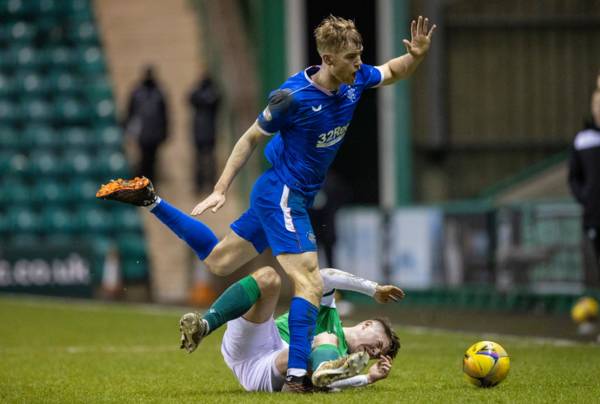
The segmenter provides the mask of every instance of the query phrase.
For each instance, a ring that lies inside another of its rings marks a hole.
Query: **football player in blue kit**
[[[429,49],[435,25],[429,27],[429,20],[420,16],[411,22],[411,39],[403,41],[408,53],[377,66],[362,64],[362,39],[353,21],[329,15],[313,32],[322,64],[310,67],[292,76],[269,96],[268,105],[237,142],[212,193],[192,210],[192,215],[197,216],[209,209],[214,213],[225,204],[227,190],[259,142],[268,137],[273,137],[265,149],[265,156],[273,166],[258,178],[251,193],[249,209],[231,225],[231,230],[220,242],[208,227],[159,199],[148,179],[117,180],[103,186],[96,196],[148,207],[154,215],[191,246],[212,273],[227,276],[269,247],[295,287],[289,311],[290,343],[287,376],[283,391],[302,392],[310,390],[307,370],[313,334],[323,287],[318,265],[316,242],[307,211],[324,180],[327,171],[343,141],[358,101],[364,90],[393,83],[411,76]],[[180,320],[183,347],[191,353],[209,330],[208,322],[184,317]],[[244,307],[245,299],[239,299],[239,313],[245,313],[250,307]],[[245,293],[241,284],[240,293]]]

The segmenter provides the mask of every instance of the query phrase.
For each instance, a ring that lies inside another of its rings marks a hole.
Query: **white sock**
[[[152,211],[162,200],[161,198],[157,196],[155,202],[150,205],[149,205],[144,208],[146,208],[150,211]]]
[[[287,376],[304,377],[307,373],[306,369],[290,368],[287,371]]]

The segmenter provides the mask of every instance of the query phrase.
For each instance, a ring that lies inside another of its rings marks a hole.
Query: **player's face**
[[[385,332],[383,325],[378,321],[368,320],[359,324],[360,330],[360,343],[356,350],[358,351],[363,350],[367,352],[371,358],[376,358],[384,354],[389,350],[391,343]]]
[[[356,73],[362,64],[361,55],[363,50],[362,46],[358,47],[353,47],[346,49],[332,55],[331,62],[331,73],[340,83],[353,84],[356,76]]]

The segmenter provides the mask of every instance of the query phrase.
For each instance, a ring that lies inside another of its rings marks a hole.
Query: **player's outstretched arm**
[[[192,215],[201,215],[206,209],[213,208],[210,210],[214,213],[223,206],[226,201],[226,193],[235,177],[247,161],[261,139],[266,136],[259,130],[256,120],[252,125],[240,138],[236,143],[228,159],[224,169],[211,194],[192,209]]]
[[[399,288],[393,285],[380,285],[373,281],[368,280],[335,268],[323,268],[320,271],[324,284],[324,292],[336,289],[353,291],[373,297],[378,303],[386,303],[400,300],[405,296],[404,292]]]
[[[384,64],[378,67],[383,73],[384,79],[381,85],[389,85],[408,77],[413,73],[424,58],[430,47],[433,32],[436,28],[435,24],[429,28],[429,19],[419,16],[416,22],[414,19],[411,23],[411,40],[404,39],[403,42],[407,50],[406,54],[390,60]]]

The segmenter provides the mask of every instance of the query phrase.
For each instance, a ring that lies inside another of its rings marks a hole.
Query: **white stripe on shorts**
[[[280,202],[280,206],[283,213],[285,226],[288,231],[292,232],[296,232],[292,219],[291,214],[291,210],[288,206],[289,189],[285,184],[283,190]]]

